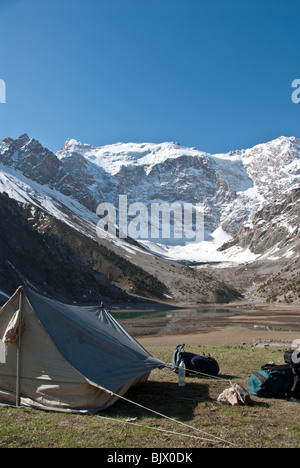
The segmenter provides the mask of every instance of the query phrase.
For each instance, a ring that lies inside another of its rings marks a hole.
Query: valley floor
[[[200,329],[195,333],[180,333],[164,335],[146,335],[135,338],[145,347],[154,346],[176,346],[183,343],[187,346],[243,346],[247,345],[252,346],[263,346],[267,347],[280,346],[285,346],[289,347],[294,340],[300,338],[300,332],[283,331],[255,330],[243,327],[235,326],[229,326],[225,327],[213,327],[209,329]]]
[[[227,308],[225,314],[215,313],[213,309],[211,313],[204,316],[174,317],[146,317],[121,321],[123,325],[143,346],[176,346],[184,342],[188,346],[198,345],[229,346],[270,346],[285,345],[290,346],[293,341],[300,338],[300,305],[291,305],[275,306],[271,308],[263,305],[252,306],[254,310],[248,309],[243,310],[232,308],[229,313]]]

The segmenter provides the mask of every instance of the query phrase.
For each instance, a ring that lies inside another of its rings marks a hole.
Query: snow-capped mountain
[[[228,234],[236,233],[241,223],[249,220],[254,213],[265,204],[275,200],[300,179],[300,139],[281,137],[273,141],[245,150],[233,151],[227,154],[210,155],[193,148],[181,147],[178,143],[146,144],[120,143],[113,145],[98,147],[81,143],[75,140],[67,140],[63,148],[57,153],[57,157],[67,172],[85,187],[89,187],[97,201],[105,200],[117,204],[118,194],[126,194],[131,203],[138,202],[148,203],[156,201],[198,203],[205,203],[206,229],[210,234],[221,225]]]
[[[202,203],[204,210],[205,241],[212,241],[213,247],[236,235],[242,223],[251,225],[253,216],[264,206],[287,193],[300,179],[300,140],[294,137],[283,137],[248,149],[235,151],[225,154],[211,154],[200,151],[196,148],[187,148],[173,142],[157,144],[151,143],[119,143],[99,147],[69,139],[56,155],[25,134],[15,140],[8,138],[0,142],[1,180],[0,191],[7,191],[10,183],[17,183],[18,187],[14,192],[25,198],[34,192],[39,194],[42,186],[41,205],[47,204],[54,214],[56,204],[48,201],[55,200],[91,223],[97,223],[96,209],[99,203],[108,202],[118,208],[119,195],[127,195],[128,204],[142,203],[149,207],[151,203],[189,203],[194,205]],[[178,240],[163,239],[158,246],[150,242],[144,243],[164,255],[180,259],[205,260],[210,260],[202,257],[203,242],[200,249],[195,245],[184,245]],[[16,182],[20,177],[21,173],[23,178],[21,185]],[[34,183],[39,184],[39,189],[34,189]]]
[[[119,143],[112,145],[97,147],[74,140],[67,140],[64,146],[56,155],[67,172],[82,185],[90,188],[90,197],[98,202],[105,200],[117,207],[119,194],[127,194],[129,203],[141,202],[149,205],[155,202],[204,204],[204,217],[205,241],[211,241],[212,249],[216,251],[215,246],[228,239],[229,236],[235,236],[242,224],[250,223],[255,213],[267,204],[278,199],[300,180],[300,140],[294,137],[280,137],[277,139],[248,149],[235,151],[225,154],[209,154],[194,148],[183,147],[176,143],[149,144]],[[209,260],[210,244],[192,245],[183,246],[178,242],[161,240],[160,252],[175,259]],[[202,256],[203,246],[208,247],[208,255]],[[157,251],[157,245],[146,243]]]
[[[74,140],[68,140],[64,146],[57,154],[59,159],[65,168],[83,184],[89,184],[98,202],[106,201],[118,207],[119,195],[126,195],[128,199],[128,204],[139,203],[146,204],[149,208],[151,203],[177,203],[204,204],[205,210],[205,230],[207,238],[219,226],[224,206],[236,199],[236,191],[244,187],[250,187],[251,182],[240,161],[228,161],[226,166],[224,160],[213,157],[194,148],[185,148],[176,143],[148,144],[119,143],[114,145],[96,147],[78,142]],[[173,242],[161,242],[168,244]]]
[[[8,177],[8,168],[43,186],[45,191],[54,190],[57,197],[66,196],[74,209],[74,203],[84,216],[95,222],[97,205],[105,201],[118,207],[118,195],[127,195],[128,204],[143,203],[148,206],[155,202],[203,204],[204,214],[205,240],[212,240],[214,231],[222,229],[229,236],[234,236],[243,223],[250,222],[254,214],[266,204],[276,200],[292,187],[300,178],[300,140],[294,137],[281,137],[275,140],[249,149],[214,155],[202,152],[195,148],[182,147],[177,143],[119,143],[99,147],[68,139],[63,147],[56,155],[42,146],[37,140],[30,138],[25,134],[15,140],[8,138],[0,142],[0,158],[3,165],[3,173]],[[6,182],[2,180],[2,192]],[[14,172],[9,172],[12,180]],[[82,204],[87,210],[82,211]]]

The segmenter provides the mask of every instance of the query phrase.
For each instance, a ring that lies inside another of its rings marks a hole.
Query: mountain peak
[[[26,144],[30,141],[30,137],[26,134],[28,133],[25,133],[21,135],[16,139],[17,144],[21,146],[22,146]]]

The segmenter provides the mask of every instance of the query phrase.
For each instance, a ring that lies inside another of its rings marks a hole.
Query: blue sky
[[[0,0],[0,78],[6,82],[6,104],[0,104],[0,139],[10,136],[14,138],[25,132],[56,153],[62,146],[67,138],[73,138],[96,145],[104,145],[119,141],[152,142],[177,141],[184,146],[195,146],[201,150],[214,153],[249,147],[283,135],[300,137],[300,105],[292,102],[292,81],[300,78],[300,0],[26,0]]]

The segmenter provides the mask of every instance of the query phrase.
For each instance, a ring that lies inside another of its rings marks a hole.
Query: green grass
[[[243,347],[206,347],[189,347],[188,351],[199,353],[209,353],[216,358],[220,366],[220,379],[188,377],[186,387],[177,387],[177,375],[168,369],[153,371],[148,382],[130,391],[125,397],[159,413],[169,416],[172,420],[166,419],[122,400],[110,408],[96,415],[85,415],[49,412],[24,408],[0,407],[0,448],[7,448],[170,448],[224,447],[265,448],[300,448],[300,405],[283,400],[267,399],[252,397],[253,402],[252,406],[224,406],[217,401],[218,395],[230,385],[228,379],[238,382],[246,388],[249,374],[269,361],[283,364],[283,350]],[[147,348],[151,354],[167,363],[171,363],[173,348],[163,347]],[[199,438],[211,438],[212,435],[226,442],[213,443]],[[186,435],[176,435],[171,432],[181,433]],[[183,422],[186,426],[176,423]]]

